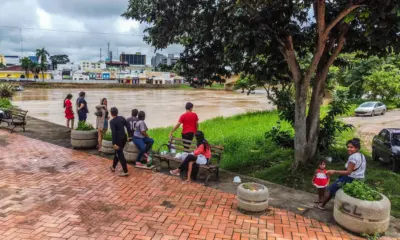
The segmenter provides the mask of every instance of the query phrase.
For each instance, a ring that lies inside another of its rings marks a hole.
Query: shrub
[[[111,131],[107,131],[103,136],[103,140],[110,141],[112,141],[112,136]]]
[[[351,183],[347,184],[343,186],[343,191],[350,196],[361,200],[373,201],[377,201],[382,199],[382,196],[378,192],[374,190],[368,185],[365,182],[356,180]]]
[[[8,83],[1,83],[0,86],[0,98],[4,98],[11,99],[14,93],[14,86]]]
[[[78,128],[77,126],[76,130],[81,131],[90,131],[96,129],[93,127],[94,126],[90,124],[83,121],[79,121],[81,122],[78,122]]]
[[[0,98],[0,109],[8,109],[12,107],[11,101],[7,98]]]
[[[272,140],[274,142],[278,145],[285,148],[294,148],[294,139],[292,135],[292,132],[288,130],[282,130],[281,128],[281,124],[278,120],[276,127],[275,125],[270,131],[265,133],[265,138],[268,139]]]

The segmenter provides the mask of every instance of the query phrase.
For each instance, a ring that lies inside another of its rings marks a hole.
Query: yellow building
[[[35,76],[34,75],[32,72],[29,72],[28,77],[24,76],[27,74],[23,71],[0,71],[0,79],[19,79],[23,78],[24,79],[28,79],[33,80]],[[45,71],[44,75],[44,79],[52,79],[52,74],[50,73],[46,73]],[[42,79],[42,73],[37,74],[37,76],[38,79]]]
[[[0,55],[0,64],[6,65],[6,60],[4,56],[5,55]]]

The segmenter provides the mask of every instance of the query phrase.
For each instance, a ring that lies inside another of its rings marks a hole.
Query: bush
[[[268,139],[272,140],[274,142],[279,146],[283,147],[284,148],[294,148],[294,139],[292,135],[292,132],[288,130],[283,130],[282,131],[280,122],[278,120],[277,125],[278,126],[274,126],[270,131],[265,133],[265,138]]]
[[[350,196],[361,200],[373,201],[377,201],[382,199],[382,196],[378,192],[374,190],[368,185],[365,182],[356,180],[351,183],[347,184],[343,186],[343,191]]]
[[[7,98],[0,98],[0,109],[8,109],[12,107],[11,101]]]
[[[78,122],[78,128],[77,126],[76,130],[81,131],[90,131],[96,129],[93,127],[94,126],[90,124],[83,121],[79,121],[81,122]]]
[[[103,136],[103,140],[110,141],[112,141],[112,136],[111,131],[107,131]]]
[[[10,84],[6,83],[1,83],[0,86],[0,98],[4,98],[11,99],[14,93],[14,86]]]

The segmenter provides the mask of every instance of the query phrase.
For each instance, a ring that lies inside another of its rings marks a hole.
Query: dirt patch
[[[69,162],[67,162],[64,166],[63,164],[63,168],[67,169],[71,166],[78,164],[77,163],[73,161]]]
[[[7,137],[1,136],[0,137],[0,146],[5,146],[9,144],[8,139]]]
[[[174,205],[169,201],[163,201],[161,204],[161,206],[165,206],[167,208],[173,208],[176,206]]]
[[[50,166],[52,167],[40,167],[41,172],[42,171],[46,171],[45,172],[53,174],[57,174],[59,173],[54,166]]]

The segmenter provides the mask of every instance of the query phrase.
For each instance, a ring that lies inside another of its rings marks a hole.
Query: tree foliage
[[[50,59],[52,66],[53,69],[56,69],[58,64],[65,64],[69,62],[70,62],[68,55],[63,54],[61,55],[54,55],[50,57]]]
[[[29,72],[31,68],[32,62],[33,61],[29,58],[25,57],[20,60],[20,61],[22,69],[25,71],[25,76],[28,80],[29,78]]]
[[[46,49],[45,48],[41,48],[36,50],[36,55],[37,57],[40,61],[39,66],[42,73],[42,79],[44,82],[44,70],[45,72],[48,68],[47,66],[48,62],[47,60],[50,55]]]
[[[179,44],[185,47],[180,59],[180,70],[187,79],[210,79],[215,76],[225,76],[235,73],[252,74],[259,82],[293,82],[295,100],[294,115],[295,141],[295,168],[314,158],[317,149],[320,121],[320,109],[329,69],[345,46],[345,51],[361,50],[367,54],[385,55],[390,51],[399,51],[399,29],[400,20],[398,0],[339,0],[335,1],[317,0],[294,1],[290,0],[273,0],[269,1],[247,0],[207,1],[197,0],[130,0],[128,7],[123,16],[148,24],[145,40],[157,49],[162,49],[172,44]],[[305,64],[299,64],[303,59]]]

